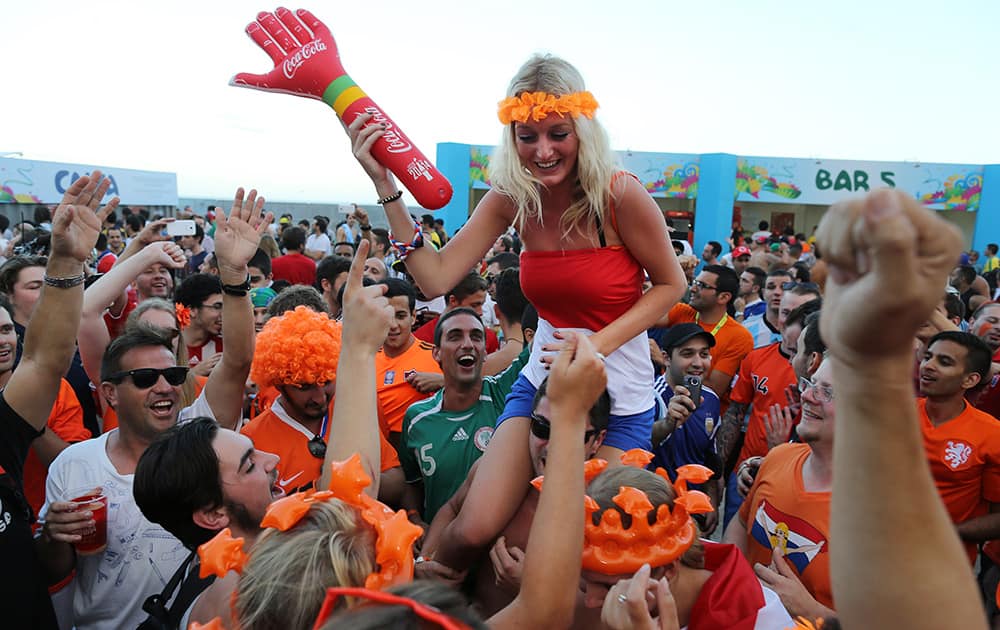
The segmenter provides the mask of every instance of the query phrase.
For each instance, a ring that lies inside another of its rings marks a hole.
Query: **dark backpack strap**
[[[169,618],[174,627],[178,627],[184,614],[199,595],[217,579],[214,573],[205,578],[199,577],[198,563],[192,565],[187,576],[181,584],[179,591],[169,610]]]
[[[196,556],[196,552],[192,551],[182,563],[168,581],[162,592],[147,597],[141,608],[150,616],[139,626],[140,630],[158,630],[166,628],[177,629],[184,612],[200,591],[195,592],[184,607],[177,606],[181,596],[186,594],[183,586],[173,606],[168,610],[167,605],[175,591],[182,582],[187,583],[192,577],[197,578],[197,571],[192,570],[189,574],[188,570]]]

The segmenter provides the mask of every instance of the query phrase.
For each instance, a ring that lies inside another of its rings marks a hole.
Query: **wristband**
[[[84,283],[85,279],[85,274],[83,273],[78,274],[80,275],[62,278],[49,276],[47,274],[43,276],[44,284],[56,288],[66,289],[78,286]]]
[[[396,192],[380,199],[377,202],[378,205],[383,205],[399,200],[402,196],[402,190],[397,190]]]
[[[237,297],[243,297],[247,296],[251,288],[250,275],[248,274],[245,281],[241,284],[233,285],[222,284],[222,290],[224,294]]]

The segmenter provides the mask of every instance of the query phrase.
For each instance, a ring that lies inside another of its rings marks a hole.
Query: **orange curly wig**
[[[269,320],[256,338],[256,348],[250,376],[253,381],[262,387],[289,384],[311,384],[335,380],[341,345],[341,324],[304,306],[298,306],[294,310]]]

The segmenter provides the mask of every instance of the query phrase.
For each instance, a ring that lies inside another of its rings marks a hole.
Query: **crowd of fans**
[[[999,618],[996,595],[1000,572],[1000,303],[996,302],[997,248],[957,256],[957,233],[905,195],[883,191],[830,210],[814,236],[761,230],[706,245],[699,262],[672,250],[667,224],[637,180],[609,170],[598,190],[576,173],[575,159],[592,173],[607,140],[579,100],[561,115],[510,120],[489,195],[453,242],[430,214],[414,221],[397,197],[384,203],[395,235],[414,230],[413,243],[398,243],[357,205],[342,225],[272,216],[256,192],[237,191],[231,209],[212,208],[189,237],[165,237],[168,220],[102,201],[107,187],[99,173],[77,179],[54,214],[40,208],[35,235],[18,225],[0,272],[0,552],[5,561],[2,616],[10,627],[143,628],[477,627],[700,628],[878,627],[895,621],[907,627],[974,627]],[[580,93],[583,83],[566,62],[539,56],[512,83],[510,99],[527,92]],[[380,197],[392,198],[393,180],[366,152],[382,128],[360,119],[347,132]]]

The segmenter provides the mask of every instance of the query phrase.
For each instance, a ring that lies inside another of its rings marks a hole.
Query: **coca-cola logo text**
[[[411,150],[412,146],[404,136],[394,128],[392,121],[380,110],[376,107],[365,107],[365,113],[372,114],[372,123],[382,123],[387,126],[382,138],[387,144],[387,152],[396,154],[403,153]]]
[[[283,61],[283,70],[284,76],[288,79],[292,79],[297,71],[308,59],[317,54],[326,50],[326,45],[322,40],[316,39],[306,44],[294,54]]]

